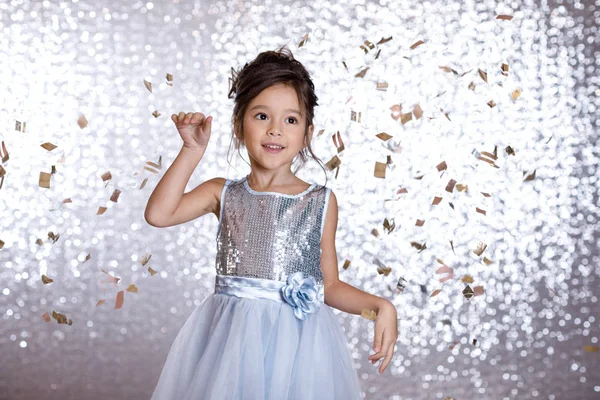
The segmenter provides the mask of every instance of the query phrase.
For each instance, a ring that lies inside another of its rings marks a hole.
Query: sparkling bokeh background
[[[395,302],[399,318],[399,337],[393,361],[381,377],[367,360],[373,340],[373,322],[359,316],[337,313],[345,330],[367,399],[590,399],[600,395],[599,310],[599,136],[600,2],[392,1],[161,1],[12,1],[0,3],[0,120],[4,177],[0,200],[0,399],[149,399],[171,344],[189,315],[214,288],[216,218],[210,215],[179,226],[157,229],[144,222],[143,211],[151,191],[179,151],[182,143],[169,117],[171,113],[197,111],[214,116],[211,143],[186,190],[216,175],[235,179],[248,173],[248,166],[230,147],[232,101],[227,96],[230,73],[261,52],[286,44],[313,75],[320,106],[316,109],[314,150],[325,162],[337,155],[341,161],[339,171],[329,172],[327,183],[339,198],[337,246],[341,280]],[[325,183],[325,174],[314,162],[299,173],[304,180]],[[375,162],[387,163],[385,179],[374,176]],[[50,188],[39,187],[40,172],[52,173]],[[338,154],[332,137],[338,130],[346,148]],[[498,155],[493,165],[476,157],[484,152]],[[73,324],[58,324],[52,311],[65,315]],[[469,300],[463,293],[466,286],[479,289]],[[441,262],[453,269],[453,275],[438,272]],[[117,293],[123,291],[123,307],[115,309]],[[451,178],[458,184],[451,193],[444,189]],[[383,227],[385,217],[396,225],[391,232]],[[420,118],[411,113],[417,103],[424,112]],[[383,131],[393,137],[386,142],[375,136]],[[401,105],[404,118],[392,112],[393,105]],[[487,246],[480,256],[473,252],[481,242]],[[77,122],[83,114],[89,123],[82,129]],[[49,152],[40,145],[49,142],[58,146]],[[110,200],[116,189],[121,192],[116,202]],[[402,277],[406,289],[395,290]],[[44,285],[42,274],[54,281]],[[159,170],[149,166],[162,160]],[[445,160],[447,169],[435,168]],[[164,77],[173,74],[172,86]]]

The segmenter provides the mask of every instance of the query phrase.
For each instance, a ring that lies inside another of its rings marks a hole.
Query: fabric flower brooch
[[[294,310],[294,315],[302,321],[307,314],[316,312],[320,306],[320,302],[318,300],[318,291],[314,277],[310,276],[304,278],[303,273],[299,271],[288,277],[287,284],[281,288],[282,296],[287,303],[292,306]]]

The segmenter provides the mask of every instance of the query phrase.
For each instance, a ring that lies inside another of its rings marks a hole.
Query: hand
[[[397,314],[395,306],[389,300],[385,300],[378,312],[375,322],[374,344],[373,348],[376,353],[369,356],[369,360],[374,364],[383,357],[385,357],[379,368],[379,373],[382,374],[393,357],[395,344],[398,336],[397,319]]]
[[[183,146],[195,151],[205,149],[211,136],[212,115],[205,119],[205,115],[201,113],[186,113],[180,112],[178,115],[174,114],[171,117],[184,143]]]

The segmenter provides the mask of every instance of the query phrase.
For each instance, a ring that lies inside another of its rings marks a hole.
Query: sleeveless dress
[[[331,189],[315,183],[301,193],[293,195],[253,191],[245,177],[237,180],[227,180],[221,194],[220,213],[216,239],[217,246],[215,288],[191,314],[177,335],[171,347],[151,400],[282,400],[287,399],[310,400],[353,400],[362,398],[360,383],[352,361],[344,332],[331,308],[324,303],[323,280],[320,264],[320,242]]]

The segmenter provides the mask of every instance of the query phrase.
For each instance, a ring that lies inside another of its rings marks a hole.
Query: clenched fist
[[[209,141],[211,133],[212,117],[210,115],[207,119],[204,114],[196,112],[194,113],[188,113],[180,112],[178,115],[174,114],[171,117],[184,143],[183,146],[191,150],[197,151],[205,149]]]

